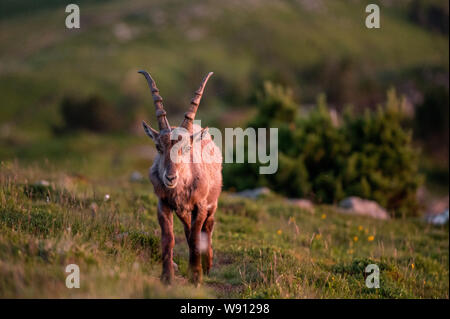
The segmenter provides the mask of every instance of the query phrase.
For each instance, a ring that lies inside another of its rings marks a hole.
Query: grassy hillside
[[[329,90],[331,103],[360,103],[370,105],[377,101],[377,94],[422,70],[448,70],[448,37],[421,27],[408,19],[406,7],[411,1],[404,1],[396,5],[382,3],[382,29],[370,30],[364,27],[366,1],[259,1],[166,1],[131,0],[125,5],[120,1],[81,1],[81,30],[67,30],[64,24],[66,13],[58,1],[45,1],[39,10],[25,9],[24,1],[4,3],[0,23],[0,93],[2,97],[1,120],[16,123],[27,123],[27,128],[44,127],[60,121],[57,108],[63,94],[85,95],[98,94],[105,97],[119,107],[131,109],[148,103],[148,91],[136,71],[141,68],[151,71],[158,83],[169,110],[175,115],[183,110],[205,71],[215,70],[214,80],[209,84],[205,102],[209,109],[200,109],[200,116],[217,120],[223,110],[246,105],[257,87],[265,80],[273,80],[292,87],[303,103],[311,103],[320,92]],[[339,96],[333,90],[340,86],[351,96]],[[368,99],[368,94],[376,95]]]
[[[145,176],[155,149],[146,140],[132,139],[119,143],[114,139],[115,147],[111,147],[111,139],[92,135],[81,135],[68,138],[60,145],[48,140],[45,151],[58,148],[67,155],[60,160],[28,162],[2,161],[0,169],[0,297],[234,297],[259,298],[448,298],[449,232],[448,227],[432,227],[417,219],[381,221],[366,218],[341,215],[331,206],[320,206],[311,211],[301,209],[275,196],[254,201],[236,198],[226,192],[221,196],[216,218],[217,222],[214,234],[215,262],[212,271],[201,288],[195,289],[187,281],[187,267],[188,253],[181,222],[175,221],[176,242],[174,259],[179,268],[176,278],[176,284],[168,288],[160,284],[160,232],[156,217],[156,199],[147,178],[140,182],[130,182],[130,174],[135,168]],[[377,290],[365,289],[364,268],[371,263],[379,265],[381,272],[381,288]],[[65,266],[71,263],[79,264],[81,273],[81,289],[67,289],[65,285]],[[49,186],[35,185],[42,180],[49,181]],[[105,201],[106,193],[111,197]]]

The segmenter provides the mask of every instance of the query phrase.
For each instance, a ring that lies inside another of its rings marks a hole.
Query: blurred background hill
[[[24,160],[51,156],[43,141],[62,144],[52,148],[54,153],[68,154],[60,137],[75,130],[84,129],[99,133],[120,135],[141,134],[140,119],[147,118],[155,123],[151,98],[145,83],[136,71],[144,68],[154,76],[161,91],[171,122],[178,124],[195,89],[206,72],[215,71],[214,79],[209,84],[197,117],[208,125],[219,127],[245,125],[258,113],[258,93],[263,90],[264,82],[271,82],[289,89],[300,117],[315,107],[319,94],[326,95],[327,107],[339,115],[350,106],[357,114],[376,109],[378,105],[385,103],[388,89],[395,88],[399,98],[403,98],[402,109],[405,118],[400,125],[413,134],[413,144],[421,149],[420,170],[425,173],[427,182],[439,192],[448,193],[449,97],[449,44],[448,35],[449,1],[432,0],[375,1],[381,7],[381,29],[368,29],[364,26],[366,1],[259,0],[237,1],[146,1],[142,0],[118,1],[79,1],[81,12],[81,29],[65,29],[65,2],[54,0],[39,1],[7,0],[0,4],[0,138],[2,158],[19,157]]]

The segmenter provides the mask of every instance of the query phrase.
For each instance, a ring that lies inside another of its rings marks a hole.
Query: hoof
[[[171,285],[173,281],[173,275],[169,275],[163,274],[160,279],[163,284],[166,285]]]
[[[189,281],[196,287],[197,287],[201,284],[202,280],[202,272],[200,271],[196,271],[191,273]]]

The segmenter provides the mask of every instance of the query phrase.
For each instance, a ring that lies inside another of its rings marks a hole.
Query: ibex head
[[[153,97],[159,129],[159,133],[144,121],[142,123],[146,133],[155,143],[158,155],[155,159],[159,167],[159,177],[167,188],[175,188],[178,182],[179,172],[185,168],[185,161],[173,161],[171,156],[172,150],[175,144],[182,146],[177,148],[178,152],[177,156],[183,156],[190,155],[192,151],[192,145],[194,138],[193,123],[205,86],[209,78],[213,73],[211,72],[204,78],[199,88],[192,99],[189,110],[185,114],[185,118],[179,127],[170,127],[163,105],[163,101],[155,82],[146,71],[138,71],[145,76]],[[181,145],[177,143],[182,140],[182,136],[179,132],[182,131],[187,132],[190,138]],[[200,133],[200,138],[205,128],[200,132],[194,134]]]

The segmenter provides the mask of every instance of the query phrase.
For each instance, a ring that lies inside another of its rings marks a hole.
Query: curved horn
[[[192,133],[193,129],[193,123],[200,101],[202,97],[205,86],[207,82],[213,73],[214,72],[209,72],[204,78],[199,88],[195,93],[194,97],[192,98],[191,103],[189,110],[185,114],[185,118],[180,126],[186,129],[190,132]]]
[[[163,101],[162,97],[159,95],[159,91],[154,80],[151,77],[146,71],[141,70],[137,72],[140,73],[144,75],[147,81],[149,87],[151,91],[154,102],[156,112],[156,116],[158,120],[159,130],[169,129],[170,131],[170,126],[166,116],[166,112],[164,109],[162,101]]]

